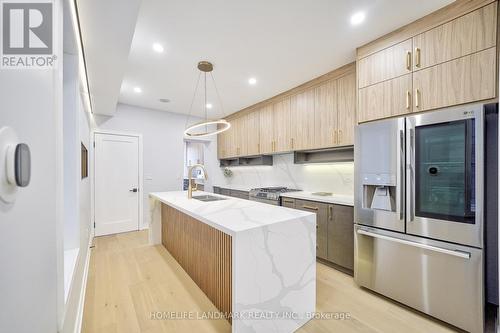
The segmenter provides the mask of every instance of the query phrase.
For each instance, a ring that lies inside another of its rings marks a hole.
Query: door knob
[[[136,188],[132,188],[134,189],[130,189],[129,192],[134,192],[134,193],[138,192],[138,189]]]

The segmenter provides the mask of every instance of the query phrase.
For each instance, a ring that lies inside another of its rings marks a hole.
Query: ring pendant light
[[[216,93],[220,103],[223,116],[225,116],[222,106],[221,100],[212,74],[213,68],[212,62],[204,61],[200,61],[197,66],[200,72],[199,74],[197,83],[186,122],[186,127],[184,133],[185,136],[190,137],[205,137],[218,134],[228,130],[231,126],[231,124],[223,118],[219,119],[208,119],[207,94],[207,73],[209,73],[212,79]],[[202,74],[203,74],[204,84],[204,104],[205,120],[191,125],[187,126],[191,115],[200,80]],[[206,131],[197,132],[193,131],[204,127]],[[209,130],[209,127],[214,128]]]

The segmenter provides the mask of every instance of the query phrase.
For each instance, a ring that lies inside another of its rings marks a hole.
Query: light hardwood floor
[[[148,246],[147,231],[140,231],[96,238],[92,249],[84,310],[82,333],[120,333],[125,332],[136,333],[171,332],[230,332],[231,327],[226,320],[161,320],[151,319],[151,312],[179,312],[184,311],[198,313],[216,311],[214,306],[166,250],[163,246]],[[317,268],[317,311],[325,313],[330,312],[341,312],[350,314],[349,320],[311,320],[299,332],[315,333],[330,332],[437,332],[453,332],[454,329],[373,293],[357,287],[350,276],[318,263]]]

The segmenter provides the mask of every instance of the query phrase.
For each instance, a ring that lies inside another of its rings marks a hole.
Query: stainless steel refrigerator
[[[354,276],[356,283],[465,330],[472,332],[482,332],[484,326],[483,229],[484,104],[475,104],[393,119],[382,120],[359,125],[356,129],[355,144],[355,248]]]

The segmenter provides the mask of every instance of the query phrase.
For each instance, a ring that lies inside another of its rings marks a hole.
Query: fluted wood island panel
[[[212,302],[221,312],[229,314],[232,308],[232,237],[227,234],[204,223],[166,204],[162,204],[161,212],[162,226],[162,243],[170,253]]]

